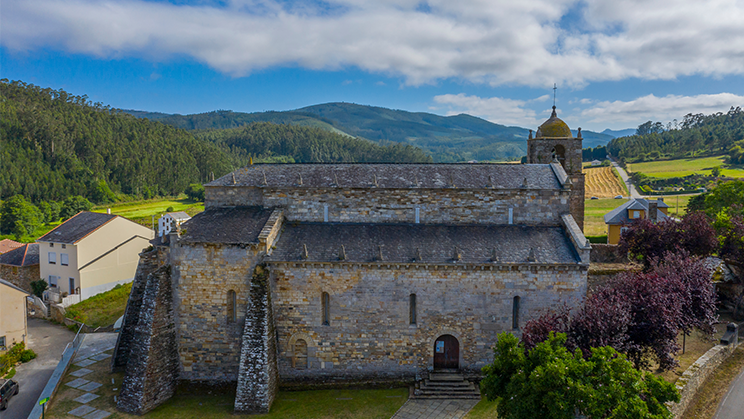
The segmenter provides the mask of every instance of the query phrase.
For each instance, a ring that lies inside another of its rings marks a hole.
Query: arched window
[[[521,298],[519,296],[515,296],[513,299],[513,328],[514,330],[519,329],[519,320],[520,302]]]
[[[227,319],[228,323],[236,322],[237,318],[236,317],[236,292],[233,290],[229,290],[227,293]]]
[[[565,148],[561,145],[557,145],[553,148],[552,153],[554,158],[555,157],[561,164],[564,168],[565,170]]]
[[[294,345],[294,352],[292,360],[294,368],[299,369],[307,369],[308,365],[308,359],[307,353],[308,353],[306,341],[302,339],[298,339]]]
[[[416,294],[410,294],[409,299],[409,324],[414,325],[417,323],[416,300]]]
[[[330,312],[329,308],[330,302],[329,294],[327,292],[323,292],[322,295],[322,325],[330,325]]]

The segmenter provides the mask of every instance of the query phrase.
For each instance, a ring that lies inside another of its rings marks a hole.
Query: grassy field
[[[66,317],[84,323],[89,326],[94,327],[106,327],[114,324],[117,319],[123,315],[125,310],[127,301],[132,287],[132,283],[128,283],[117,287],[111,290],[91,297],[66,309]]]
[[[626,170],[629,172],[640,172],[648,176],[659,178],[683,177],[693,174],[701,174],[710,175],[713,167],[724,166],[724,156],[711,157],[683,159],[626,164]],[[721,176],[740,178],[744,178],[744,167],[732,167],[722,168],[721,172]]]
[[[103,205],[95,207],[92,211],[103,213],[110,207],[112,214],[119,215],[147,226],[151,225],[153,215],[156,221],[168,208],[172,207],[174,211],[183,211],[192,216],[205,210],[203,202],[196,202],[184,197],[181,197],[173,199],[159,199],[131,202],[109,205]]]
[[[592,167],[583,169],[585,176],[585,196],[589,197],[608,198],[612,198],[618,195],[627,195],[625,188],[623,188],[622,182],[613,172],[611,167]]]

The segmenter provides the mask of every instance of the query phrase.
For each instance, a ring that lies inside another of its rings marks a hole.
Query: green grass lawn
[[[481,400],[465,417],[465,419],[495,419],[498,417],[497,413],[497,409],[498,401],[487,401],[484,395]]]
[[[370,390],[324,390],[302,391],[279,391],[269,414],[251,415],[250,418],[277,419],[386,419],[392,417],[408,398],[408,388],[398,388],[394,389]],[[217,395],[178,394],[143,417],[152,419],[169,418],[195,419],[212,418],[234,418],[234,394],[229,393]]]
[[[91,327],[106,327],[114,324],[118,318],[123,315],[126,307],[127,300],[131,291],[132,283],[128,283],[117,287],[109,291],[94,296],[71,306],[66,309],[66,317],[86,324]]]
[[[628,172],[640,172],[648,176],[659,178],[683,177],[693,174],[701,174],[710,175],[713,167],[724,166],[724,156],[716,156],[714,157],[695,158],[635,163],[628,163],[626,168]],[[721,172],[721,176],[740,178],[744,178],[744,167],[733,167],[723,168]]]
[[[165,213],[167,208],[172,207],[174,211],[183,211],[192,216],[204,210],[204,206],[203,202],[198,202],[185,198],[180,197],[176,198],[156,199],[107,205],[103,205],[94,207],[93,211],[103,213],[110,207],[112,214],[119,215],[145,225],[150,226],[152,220],[152,216],[155,216],[155,222],[159,218],[161,214]]]

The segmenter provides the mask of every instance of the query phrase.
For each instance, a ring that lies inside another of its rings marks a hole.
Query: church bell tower
[[[531,129],[528,141],[527,164],[549,164],[555,159],[561,164],[571,180],[570,212],[583,232],[585,187],[585,177],[582,171],[582,143],[581,128],[578,129],[578,135],[574,137],[566,123],[557,117],[556,107],[553,106],[551,117],[538,128],[535,138],[533,138]]]

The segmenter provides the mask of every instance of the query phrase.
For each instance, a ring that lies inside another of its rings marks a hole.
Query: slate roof
[[[117,215],[82,211],[58,226],[37,240],[39,242],[54,242],[74,244],[117,217]]]
[[[30,244],[23,244],[19,247],[9,252],[0,255],[0,264],[10,265],[20,267],[35,265],[39,264],[39,243],[32,243]]]
[[[430,264],[455,263],[493,263],[494,248],[498,263],[525,263],[529,261],[531,247],[535,249],[535,262],[545,264],[575,264],[580,262],[567,236],[560,227],[485,226],[390,224],[285,223],[283,231],[271,255],[265,260],[277,262],[374,262],[407,263],[418,262]],[[346,258],[341,260],[341,244],[345,248]],[[303,245],[307,246],[307,258],[305,258]],[[461,259],[457,261],[456,252],[460,253]],[[381,248],[382,262],[379,258]]]
[[[316,163],[314,164],[256,164],[246,167],[206,184],[205,186],[247,186],[281,188],[295,188],[299,187],[318,188],[334,187],[349,188],[431,188],[435,189],[452,188],[477,189],[489,188],[510,190],[522,188],[526,178],[527,187],[533,189],[560,189],[562,188],[549,164],[445,164],[382,164]]]
[[[649,201],[641,198],[635,198],[625,202],[625,203],[606,214],[604,216],[605,223],[613,225],[620,224],[628,224],[634,220],[628,217],[628,210],[643,210],[648,211]],[[657,220],[660,221],[669,218],[668,216],[664,214],[661,210],[657,209]],[[657,208],[668,208],[669,206],[662,201],[658,201]]]
[[[258,243],[258,236],[267,221],[273,210],[259,207],[237,207],[233,208],[219,208],[209,209],[196,215],[180,227],[185,230],[180,240],[185,243],[206,243],[241,244]]]
[[[8,239],[2,239],[4,240],[0,240],[0,254],[2,254],[10,251],[19,247],[23,246],[23,243],[21,243]]]
[[[172,212],[166,213],[169,215],[174,219],[178,221],[181,221],[188,220],[191,218],[186,212],[180,211],[178,212]]]

